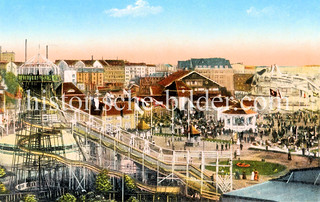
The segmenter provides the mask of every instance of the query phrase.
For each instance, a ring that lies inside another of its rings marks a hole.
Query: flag
[[[150,104],[146,102],[143,98],[139,97],[137,97],[137,101],[139,102],[139,106],[141,106],[141,103],[145,103],[143,104],[148,107],[150,106]]]
[[[270,96],[277,97],[278,96],[278,92],[271,89],[270,90]]]
[[[159,106],[165,108],[165,106],[162,101],[157,101],[156,99],[152,98],[153,100],[153,104],[152,102],[153,106],[157,107],[155,106]]]
[[[280,98],[281,100],[282,96],[280,92],[279,90],[279,88],[277,91],[278,95]]]

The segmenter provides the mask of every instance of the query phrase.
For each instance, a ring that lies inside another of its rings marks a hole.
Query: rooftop
[[[176,72],[175,72],[165,78],[159,82],[159,84],[165,87],[169,85],[175,81],[180,79],[184,77],[185,76],[191,72],[189,71],[181,70]]]
[[[222,65],[224,69],[226,65],[228,69],[229,68],[232,68],[230,61],[223,58],[192,58],[192,59],[184,61],[178,61],[178,68],[182,69],[193,70],[197,67],[204,68],[220,68]]]

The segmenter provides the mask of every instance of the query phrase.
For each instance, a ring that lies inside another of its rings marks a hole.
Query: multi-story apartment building
[[[147,75],[145,76],[149,76],[155,73],[156,71],[156,65],[154,64],[147,64],[147,69],[146,73]]]
[[[156,66],[156,70],[154,71],[159,72],[163,72],[172,73],[176,71],[177,69],[175,68],[177,67],[170,64],[159,64],[157,65]]]
[[[8,51],[4,52],[1,52],[1,48],[0,50],[0,61],[10,62],[14,62],[15,60],[15,53],[13,52],[6,52]]]
[[[123,60],[104,60],[106,64],[105,66],[104,64],[104,76],[103,74],[104,84],[106,86],[123,86],[123,85],[125,82],[125,61]]]
[[[125,65],[125,84],[128,85],[131,79],[139,78],[148,76],[155,73],[156,71],[156,65],[152,64],[140,63],[132,63],[126,62]]]
[[[222,86],[226,88],[229,92],[233,93],[234,92],[233,71],[230,61],[223,58],[200,58],[198,59],[192,59],[184,61],[178,61],[178,67],[179,69],[196,71],[197,72],[204,76],[209,78],[217,83]]]

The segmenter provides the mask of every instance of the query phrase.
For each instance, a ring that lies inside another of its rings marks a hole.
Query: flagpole
[[[153,124],[153,105],[151,102],[151,137],[153,134],[153,128],[152,130]]]
[[[174,108],[172,104],[172,149],[174,146]]]
[[[188,101],[188,142],[190,142],[190,129],[191,131],[190,126],[190,104]]]

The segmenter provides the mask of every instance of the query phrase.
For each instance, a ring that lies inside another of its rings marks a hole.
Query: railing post
[[[145,170],[144,166],[145,154],[145,150],[143,150],[142,157],[142,178],[143,184],[145,181]]]
[[[185,193],[187,197],[188,194],[188,188],[189,174],[189,170],[190,156],[189,150],[187,150],[187,160],[186,175],[186,186]]]
[[[173,177],[175,166],[175,159],[176,161],[175,156],[175,151],[173,151],[173,154],[172,159],[173,157],[172,162],[172,180],[173,182]]]
[[[200,194],[202,194],[203,184],[203,179],[204,165],[204,151],[201,151],[201,185]]]
[[[216,151],[217,155],[216,164],[216,193],[218,193],[218,180],[219,174],[218,176],[219,168],[219,153],[220,152]]]
[[[229,144],[231,145],[230,152],[230,178],[231,182],[230,191],[232,191],[233,187],[233,159],[232,161],[233,149],[232,142]]]
[[[157,187],[159,183],[159,160],[157,160]]]

